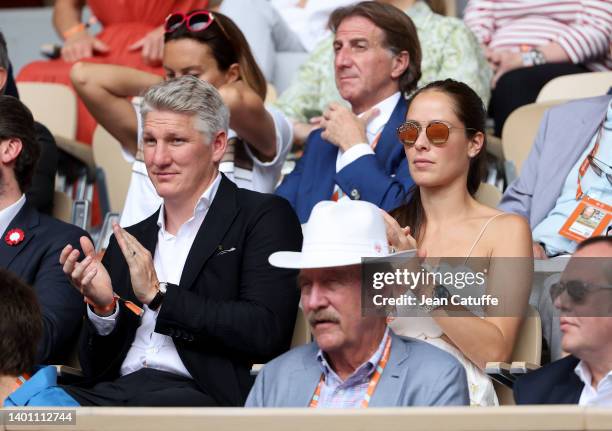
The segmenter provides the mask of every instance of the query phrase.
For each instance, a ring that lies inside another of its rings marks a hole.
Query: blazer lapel
[[[574,371],[580,360],[573,355],[561,360],[566,361],[564,364],[564,368],[560,374],[562,376],[567,377],[562,380],[559,380],[553,387],[550,393],[549,403],[560,404],[578,404],[584,385],[578,376]]]
[[[190,289],[207,260],[211,257],[213,253],[221,247],[226,248],[233,246],[233,244],[223,244],[222,240],[228,230],[232,224],[239,211],[236,201],[236,195],[237,187],[222,174],[222,178],[217,192],[202,224],[195,238],[186,260],[180,282],[180,286],[187,289]]]
[[[313,342],[304,356],[302,361],[291,374],[286,384],[290,386],[288,399],[291,406],[297,406],[308,407],[314,393],[322,375],[322,371],[317,361],[316,356],[318,349],[317,344]]]
[[[586,106],[582,112],[576,112],[579,121],[572,121],[572,117],[567,119],[567,125],[560,130],[557,136],[553,137],[557,142],[551,143],[551,151],[547,157],[542,158],[542,164],[549,164],[553,161],[558,167],[550,172],[548,176],[540,181],[542,187],[538,195],[548,197],[547,202],[535,203],[532,209],[531,224],[535,226],[544,219],[554,206],[561,192],[570,171],[589,144],[592,138],[598,130],[607,112],[605,108],[609,103],[610,99],[602,99],[602,102],[596,103]],[[548,171],[544,168],[542,175]]]
[[[407,367],[402,366],[404,362],[408,357],[409,352],[407,344],[402,342],[394,333],[390,328],[389,332],[392,342],[389,360],[382,374],[378,385],[371,399],[370,404],[371,407],[385,407],[396,406],[401,395],[405,388],[403,376],[406,372]]]
[[[0,267],[8,268],[16,257],[36,235],[36,227],[39,225],[40,217],[38,213],[30,207],[27,201],[15,217],[10,223],[5,232],[3,232],[0,247]],[[24,240],[19,244],[12,246],[8,245],[5,239],[7,233],[11,230],[18,228],[24,231]]]
[[[391,159],[391,154],[396,147],[402,145],[397,136],[396,129],[406,120],[407,108],[407,103],[403,96],[401,96],[395,107],[387,123],[383,129],[378,144],[375,149],[378,159],[386,161]]]

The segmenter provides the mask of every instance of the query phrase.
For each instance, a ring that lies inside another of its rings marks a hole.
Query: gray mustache
[[[312,326],[322,321],[334,323],[340,323],[338,315],[334,312],[328,309],[320,309],[309,313],[308,318],[309,324]]]

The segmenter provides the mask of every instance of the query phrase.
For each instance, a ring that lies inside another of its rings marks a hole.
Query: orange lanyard
[[[580,166],[577,181],[576,200],[580,200],[584,194],[582,190],[581,184],[581,180],[584,176],[587,170],[590,165],[590,161],[589,158],[594,157],[598,151],[599,145],[603,130],[603,122],[602,122],[595,145],[592,151],[589,153]]]
[[[368,385],[367,391],[361,404],[361,408],[367,408],[371,398],[375,390],[390,356],[391,338],[389,333],[385,345],[383,355],[380,360],[372,377]],[[309,407],[314,408],[318,406],[320,395],[324,381],[324,374],[322,373],[320,380],[310,402]]]
[[[31,376],[29,374],[25,373],[23,375],[16,378],[15,381],[15,385],[13,391],[14,391],[21,387],[26,381],[30,379]]]

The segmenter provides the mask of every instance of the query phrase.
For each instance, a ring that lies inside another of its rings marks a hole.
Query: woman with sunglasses
[[[495,405],[497,400],[491,381],[482,371],[488,361],[509,361],[521,323],[521,315],[527,304],[531,283],[532,260],[531,235],[527,222],[519,216],[504,213],[479,203],[474,197],[483,176],[486,160],[485,145],[485,111],[482,101],[470,87],[463,83],[448,79],[431,83],[417,91],[410,101],[406,121],[398,130],[398,136],[404,145],[411,175],[415,182],[415,187],[408,203],[392,212],[392,216],[385,214],[390,245],[399,250],[417,250],[417,255],[425,259],[425,264],[437,263],[435,257],[458,258],[473,271],[486,273],[486,294],[495,293],[501,301],[510,298],[513,312],[504,315],[516,317],[477,316],[461,306],[428,308],[431,317],[398,317],[391,322],[391,327],[399,334],[423,339],[455,355],[465,366],[469,383],[471,403],[475,405]],[[432,297],[441,297],[440,286],[421,286],[420,293]],[[457,311],[462,317],[447,317]],[[499,257],[528,259],[495,259]]]
[[[262,192],[272,192],[280,176],[280,172],[291,144],[291,128],[283,114],[273,108],[265,108],[266,82],[251,52],[247,41],[232,20],[219,13],[200,10],[185,14],[172,14],[166,20],[163,65],[167,79],[190,74],[210,83],[218,89],[230,111],[229,148],[219,168],[240,187]],[[82,64],[77,63],[72,70],[73,83],[92,114],[122,145],[124,149],[134,157],[132,177],[121,220],[122,225],[134,224],[155,212],[161,202],[148,177],[140,154],[139,124],[140,120],[128,97],[137,95],[162,78],[136,70],[117,66]]]

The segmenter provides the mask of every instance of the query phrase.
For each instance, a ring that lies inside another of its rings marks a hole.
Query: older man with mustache
[[[315,206],[305,231],[302,252],[278,252],[271,255],[269,261],[275,267],[301,269],[298,281],[301,292],[301,302],[311,327],[315,342],[294,349],[268,363],[259,374],[246,402],[246,407],[315,407],[360,408],[369,407],[465,405],[469,402],[466,378],[463,367],[449,354],[424,342],[395,335],[387,326],[385,315],[362,315],[361,300],[361,261],[363,257],[383,257],[389,254],[382,211],[370,202],[343,200],[338,202],[322,201]]]

